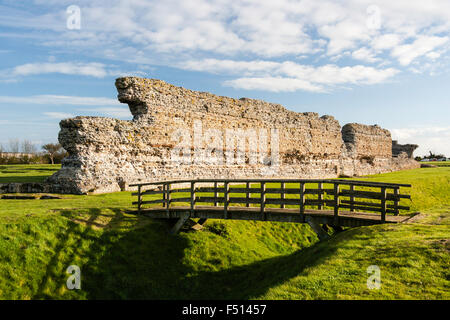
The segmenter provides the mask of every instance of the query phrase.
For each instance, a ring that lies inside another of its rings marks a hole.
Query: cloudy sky
[[[27,139],[39,144],[56,141],[60,119],[77,115],[93,115],[131,119],[128,107],[117,102],[114,81],[117,76],[132,75],[162,79],[170,83],[191,89],[239,98],[248,97],[279,103],[294,111],[303,112],[311,111],[335,116],[342,125],[351,122],[379,125],[390,130],[399,143],[415,143],[420,145],[416,155],[423,155],[429,151],[450,155],[450,0],[350,0],[344,1],[332,0],[251,0],[245,1],[211,0],[154,1],[142,0],[79,1],[49,0],[2,0],[0,6],[0,143],[7,148],[9,139]]]

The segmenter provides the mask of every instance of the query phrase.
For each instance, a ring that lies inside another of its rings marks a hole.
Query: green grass
[[[430,162],[420,162],[422,163],[434,165],[440,167],[450,167],[450,161],[432,161]]]
[[[19,182],[43,182],[46,178],[50,176],[61,168],[61,164],[50,165],[52,164],[30,164],[28,165],[0,165],[0,183]]]
[[[233,299],[450,299],[450,191],[450,168],[426,168],[361,178],[373,181],[412,183],[412,211],[424,212],[414,223],[355,228],[333,236],[330,240],[319,242],[309,226],[301,224],[210,220],[201,232],[184,232],[172,237],[166,233],[170,225],[165,220],[154,220],[126,213],[132,200],[130,192],[83,196],[64,195],[58,200],[0,200],[0,299],[7,299]],[[67,267],[73,264],[81,266],[81,290],[66,289]],[[381,270],[381,290],[369,290],[366,285],[367,275],[366,270],[369,265],[378,265]]]

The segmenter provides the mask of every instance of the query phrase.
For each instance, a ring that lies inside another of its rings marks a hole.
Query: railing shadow
[[[110,208],[113,213],[108,222],[97,226],[96,221],[104,215],[100,209],[90,208],[82,222],[88,228],[82,228],[71,210],[62,210],[61,214],[73,220],[68,229],[61,235],[54,254],[47,265],[45,274],[33,299],[49,298],[54,297],[49,291],[49,282],[61,281],[64,285],[68,275],[64,270],[78,258],[82,272],[82,288],[79,297],[91,299],[248,299],[262,295],[270,288],[300,274],[304,273],[306,268],[320,264],[334,252],[334,247],[320,243],[288,255],[265,259],[248,264],[218,271],[197,271],[184,263],[185,253],[195,244],[184,234],[174,236],[168,234],[169,226],[166,221],[157,221],[142,217],[132,218],[124,216],[122,209]],[[100,236],[92,227],[105,227]],[[72,292],[67,298],[77,298],[76,293]],[[61,275],[61,270],[56,265],[65,265]],[[86,240],[91,244],[86,246]]]

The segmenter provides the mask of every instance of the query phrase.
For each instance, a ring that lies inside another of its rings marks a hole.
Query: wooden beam
[[[299,206],[300,216],[302,221],[305,221],[305,215],[304,217],[305,207],[305,194],[304,196],[305,190],[305,183],[301,182],[300,183],[300,192],[299,190],[300,196],[300,201]]]
[[[217,192],[218,183],[216,182],[214,182],[214,206],[217,207],[218,205],[218,190]]]
[[[386,204],[386,197],[387,199],[386,187],[381,187],[381,221],[384,223],[386,220],[386,209],[387,211]]]
[[[339,197],[339,183],[335,182],[334,187],[334,225],[338,225],[339,223],[339,204],[340,206]]]
[[[140,214],[141,210],[141,185],[139,185],[138,188],[138,211]]]
[[[265,221],[267,220],[267,216],[265,213],[266,195],[266,186],[264,181],[261,182],[260,202],[260,207],[261,215],[263,216],[263,220]]]
[[[250,184],[248,181],[246,184],[246,190],[247,188],[246,195],[246,201],[247,199],[246,207],[250,207],[250,201],[249,203],[250,197],[250,192],[248,191],[250,188]]]
[[[164,183],[163,182],[162,189],[162,197],[163,203],[162,201],[162,206],[165,207],[167,203],[166,198],[167,194],[166,189],[166,185],[168,184]]]
[[[394,188],[394,198],[395,198],[394,203],[394,207],[395,213],[393,214],[398,215],[399,213],[399,202],[398,198],[399,192],[399,187],[395,187],[397,188]]]
[[[170,234],[177,234],[182,227],[190,218],[190,214],[185,214],[180,217],[170,231]]]
[[[171,185],[169,182],[166,186],[166,209],[168,213],[169,211],[171,199]]]
[[[323,189],[323,184],[324,183],[320,182],[318,184],[318,192],[319,190],[318,197],[319,202],[318,206],[318,210],[322,210],[323,209],[323,205],[321,201],[323,200],[323,193],[322,195]]]
[[[229,193],[229,185],[227,181],[225,182],[224,183],[224,217],[226,220],[228,217],[228,211]]]
[[[352,194],[350,197],[350,205],[351,203],[350,211],[353,212],[354,212],[354,194],[353,196],[354,189],[354,185],[350,185],[350,191]]]
[[[317,235],[319,239],[320,240],[324,240],[329,238],[329,236],[325,231],[315,219],[315,218],[310,216],[306,216],[305,218],[305,222],[310,226]]]
[[[305,210],[305,216],[311,216],[320,224],[327,224],[334,227],[352,227],[379,224],[381,223],[380,215],[377,214],[341,212],[339,218],[339,226],[334,225],[334,215],[332,210]],[[297,209],[266,208],[267,221],[291,222],[298,223],[305,223],[301,220]],[[153,218],[163,218],[168,219],[179,218],[186,214],[190,215],[190,206],[184,207],[172,207],[168,215],[165,208],[151,208],[143,210],[141,214]],[[243,220],[264,221],[259,208],[246,208],[241,206],[239,207],[228,207],[228,219],[235,220]],[[210,206],[196,207],[194,215],[189,218],[219,219],[223,219],[223,209]],[[410,216],[386,216],[386,223],[400,223],[408,220]]]
[[[195,182],[191,182],[191,194],[190,201],[191,213],[193,213],[195,208]]]

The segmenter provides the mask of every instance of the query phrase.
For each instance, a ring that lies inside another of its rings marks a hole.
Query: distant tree
[[[54,164],[55,157],[64,152],[64,150],[60,144],[58,143],[50,143],[42,146],[42,147],[46,152],[48,155],[50,159],[52,164]]]
[[[429,155],[425,156],[424,155],[424,159],[435,159],[446,158],[445,155],[441,154],[435,154],[431,151],[429,151]]]
[[[417,161],[421,161],[422,159],[422,157],[418,156],[416,156],[415,159]]]
[[[36,151],[36,147],[32,142],[28,140],[24,140],[22,143],[22,152],[25,153],[35,153]]]
[[[18,153],[19,152],[20,144],[19,140],[17,139],[10,139],[9,142],[9,151],[14,153]]]

